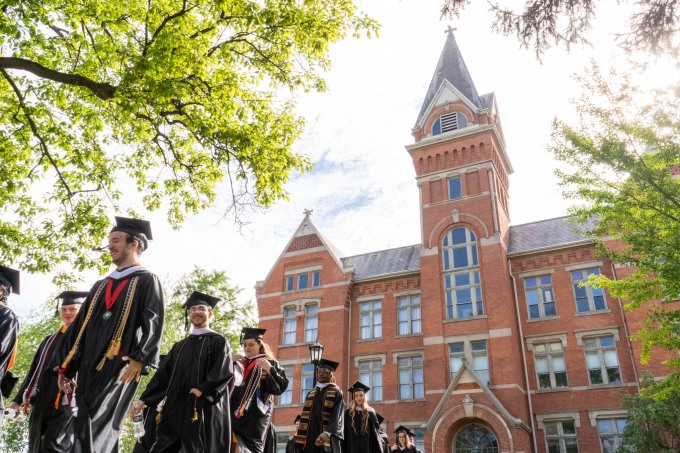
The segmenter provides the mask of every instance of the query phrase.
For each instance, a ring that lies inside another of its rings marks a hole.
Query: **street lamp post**
[[[324,346],[318,343],[318,339],[314,344],[310,345],[309,346],[310,355],[311,361],[314,366],[314,381],[312,385],[316,385],[317,379],[317,368],[318,364],[321,359],[323,354]]]

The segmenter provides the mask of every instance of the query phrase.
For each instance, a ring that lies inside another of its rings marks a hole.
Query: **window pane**
[[[556,435],[558,434],[557,425],[556,423],[546,423],[544,424],[545,430],[545,434],[548,435]]]
[[[466,229],[464,228],[457,228],[451,231],[451,233],[453,241],[453,245],[463,244],[467,242],[466,233]]]
[[[597,420],[597,428],[599,433],[602,434],[608,434],[613,432],[613,429],[611,421],[612,420],[606,419],[602,420]]]
[[[461,181],[459,177],[449,178],[448,182],[449,188],[449,195],[450,199],[457,199],[462,197],[462,188]]]
[[[562,422],[563,433],[566,434],[576,434],[575,427],[575,425],[573,421],[567,421],[569,422],[564,421],[566,422]]]
[[[548,359],[544,357],[539,357],[541,358],[536,358],[536,367],[537,373],[547,373],[549,372],[548,363]]]
[[[539,374],[538,377],[539,384],[540,388],[551,388],[552,385],[550,379],[550,375],[548,374]]]
[[[587,352],[586,357],[587,365],[589,369],[599,369],[600,367],[600,362],[598,354],[595,352]]]
[[[565,362],[564,357],[560,355],[557,355],[552,357],[553,370],[556,372],[562,372],[566,370],[566,366]]]
[[[287,281],[286,290],[288,291],[292,291],[294,288],[294,277],[292,276],[287,276]]]
[[[614,367],[616,368],[607,368],[607,372],[608,378],[609,383],[620,383],[621,381],[620,373],[618,367]]]
[[[320,286],[320,271],[315,271],[313,274],[313,287],[317,287]]]
[[[299,275],[298,285],[298,289],[305,289],[309,287],[309,275],[306,273]]]
[[[454,249],[453,250],[454,268],[461,268],[469,266],[468,259],[467,248],[463,247]]]
[[[605,350],[604,352],[605,366],[608,367],[618,367],[618,360],[617,355],[615,350]]]
[[[546,303],[545,305],[544,303],[544,308],[545,316],[556,316],[556,312],[555,305],[554,303]]]
[[[601,337],[600,340],[600,345],[604,347],[613,346],[614,346],[614,338],[611,336],[607,336],[609,337]]]
[[[555,378],[556,386],[559,387],[567,387],[568,385],[567,381],[566,372],[559,372],[561,373],[556,372],[555,374]]]
[[[464,351],[464,343],[460,342],[461,343],[451,343],[449,346],[450,353],[463,353]]]

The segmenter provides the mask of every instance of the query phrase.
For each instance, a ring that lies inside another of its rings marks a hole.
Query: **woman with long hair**
[[[231,395],[232,453],[262,453],[275,451],[276,435],[271,422],[274,407],[273,396],[282,394],[288,388],[288,380],[283,369],[274,357],[269,346],[262,340],[266,329],[248,328],[242,328],[241,343],[243,350],[243,355],[237,354],[233,356],[234,362],[235,385]]]
[[[411,440],[416,436],[412,431],[405,427],[400,425],[394,432],[397,436],[397,441],[392,445],[391,450],[401,453],[418,453],[418,451]]]
[[[382,444],[379,433],[381,418],[373,408],[368,405],[366,394],[370,388],[357,380],[348,390],[352,396],[349,409],[345,409],[344,441],[344,453],[383,453]]]

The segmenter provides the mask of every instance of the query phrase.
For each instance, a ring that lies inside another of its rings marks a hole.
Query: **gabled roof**
[[[342,259],[345,269],[353,265],[355,272],[355,280],[359,280],[376,278],[408,272],[417,272],[420,267],[420,244],[379,251],[348,257]]]
[[[595,225],[595,220],[591,220],[582,225],[577,224],[573,222],[574,216],[564,216],[556,218],[539,221],[520,225],[510,226],[509,237],[508,255],[515,255],[550,248],[576,245],[580,243],[589,243],[594,240],[585,235],[585,232],[591,230]]]
[[[305,216],[277,259],[264,280],[257,282],[256,287],[261,286],[264,282],[268,280],[279,261],[283,258],[286,253],[293,252],[300,253],[307,249],[317,250],[317,247],[324,247],[329,253],[340,269],[343,269],[342,259],[344,255],[339,249],[324,236],[320,232],[311,220],[311,211],[306,211]]]
[[[443,410],[454,392],[462,381],[464,375],[467,382],[471,382],[482,391],[491,402],[498,413],[512,426],[521,428],[530,433],[531,429],[520,419],[513,416],[487,386],[479,377],[468,363],[466,359],[462,359],[462,364],[449,386],[436,407],[426,425],[424,426],[425,430],[431,431],[440,418]],[[473,398],[466,394],[464,402],[474,402]]]
[[[449,31],[446,41],[436,68],[428,89],[415,125],[421,124],[421,121],[428,110],[438,91],[443,82],[447,81],[453,85],[457,90],[479,109],[482,109],[486,107],[479,95],[461,54],[452,31]]]

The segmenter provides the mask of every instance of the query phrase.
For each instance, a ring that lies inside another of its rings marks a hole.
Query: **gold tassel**
[[[159,424],[161,420],[162,416],[162,411],[158,411],[155,418],[156,424]]]
[[[113,355],[114,357],[118,355],[119,355],[121,347],[122,339],[119,337],[116,342],[115,345]]]
[[[192,423],[198,421],[198,415],[196,407],[194,407],[193,415],[192,420],[191,418]]]

